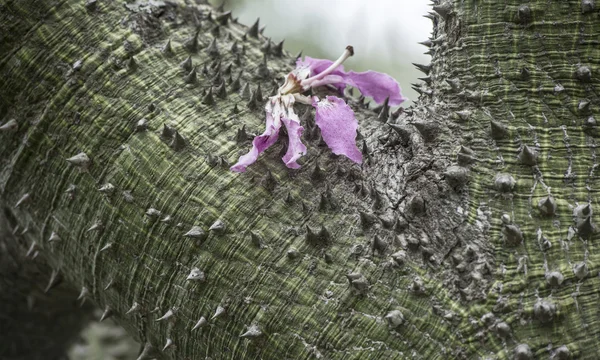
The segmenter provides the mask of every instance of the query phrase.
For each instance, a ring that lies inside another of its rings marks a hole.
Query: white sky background
[[[427,39],[431,33],[432,21],[422,16],[431,10],[427,0],[225,0],[226,9],[231,9],[234,17],[239,17],[240,22],[249,26],[260,16],[260,27],[266,26],[264,35],[272,38],[275,43],[286,38],[285,49],[296,55],[299,50],[304,50],[303,55],[334,60],[341,54],[347,45],[354,45],[355,55],[345,63],[346,69],[361,71],[370,69],[388,73],[399,81],[404,95],[415,101],[417,94],[410,88],[410,84],[417,82],[417,78],[425,76],[410,64],[413,62],[426,64],[430,62],[430,56],[422,54],[428,49],[417,43]],[[411,102],[405,102],[403,106],[408,106]]]

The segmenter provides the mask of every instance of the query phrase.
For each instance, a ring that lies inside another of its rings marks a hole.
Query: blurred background
[[[413,67],[411,63],[429,63],[430,56],[422,54],[428,49],[417,43],[426,40],[431,31],[432,21],[422,16],[432,9],[425,0],[238,0],[209,0],[214,6],[223,3],[226,10],[231,10],[234,18],[238,17],[241,23],[250,26],[260,16],[260,27],[266,26],[264,35],[271,38],[276,44],[285,38],[285,48],[295,56],[301,49],[304,55],[317,58],[337,59],[347,45],[354,45],[355,55],[345,63],[345,69],[359,71],[372,70],[388,73],[400,83],[404,95],[410,99],[404,106],[409,106],[417,97],[417,93],[411,89],[411,83],[417,83],[417,78],[425,76]]]

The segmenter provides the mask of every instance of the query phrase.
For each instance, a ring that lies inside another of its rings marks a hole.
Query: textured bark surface
[[[232,173],[227,167],[250,147],[245,131],[260,133],[264,125],[263,100],[292,67],[293,59],[259,34],[258,24],[247,29],[206,5],[185,5],[181,2],[123,2],[70,0],[49,2],[0,1],[0,125],[0,193],[5,214],[30,231],[18,236],[23,252],[35,241],[53,269],[70,284],[87,290],[91,299],[161,357],[183,359],[269,359],[314,358],[332,359],[475,358],[595,358],[598,340],[598,238],[591,211],[597,205],[596,125],[593,115],[598,112],[599,11],[592,1],[549,1],[540,3],[461,1],[435,5],[433,38],[425,42],[434,58],[431,64],[419,66],[426,74],[417,106],[393,115],[386,109],[366,109],[361,99],[348,99],[359,120],[365,162],[361,167],[334,156],[320,142],[309,115],[302,119],[309,135],[308,153],[300,170],[287,170],[280,160],[286,144],[271,149],[243,175]],[[187,279],[195,267],[205,273],[204,281]]]

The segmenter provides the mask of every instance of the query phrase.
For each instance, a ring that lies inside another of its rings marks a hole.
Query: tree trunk
[[[596,358],[599,328],[597,318],[600,254],[596,254],[597,233],[592,218],[598,183],[596,156],[600,22],[598,9],[591,0],[526,3],[515,1],[455,1],[434,5],[434,36],[425,42],[434,58],[431,64],[417,66],[426,73],[417,105],[403,112],[389,113],[387,108],[369,109],[360,98],[348,99],[359,120],[365,161],[361,167],[334,155],[312,134],[301,170],[289,170],[280,161],[282,145],[267,152],[244,174],[232,173],[227,166],[249,149],[249,133],[263,132],[264,99],[292,68],[293,58],[259,34],[258,23],[248,29],[206,5],[186,5],[183,1],[136,3],[72,0],[47,2],[0,0],[0,155],[0,195],[3,215],[16,235],[2,238],[4,248],[34,249],[67,284],[78,288],[147,347],[141,355],[183,359],[290,359],[517,358]],[[20,299],[2,297],[0,316],[6,317],[8,306]],[[301,120],[312,129],[310,114]]]

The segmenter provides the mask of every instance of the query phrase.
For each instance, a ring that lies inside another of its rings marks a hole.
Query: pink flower
[[[300,94],[313,87],[331,85],[342,91],[348,85],[358,88],[363,95],[372,97],[375,102],[383,103],[387,97],[391,106],[397,105],[407,99],[402,96],[400,87],[396,81],[387,74],[371,71],[358,73],[351,71],[345,73],[342,63],[353,54],[353,49],[350,45],[335,63],[329,60],[315,59],[308,57],[304,60],[298,59],[296,68],[288,75],[284,84],[280,87],[277,95],[270,97],[266,107],[266,129],[264,133],[254,138],[252,149],[238,160],[230,169],[236,172],[244,172],[249,165],[255,162],[260,154],[277,141],[282,122],[286,127],[289,139],[287,152],[282,159],[288,168],[298,169],[300,165],[296,161],[306,153],[306,147],[301,141],[301,136],[304,129],[293,109],[293,103],[298,102],[312,105],[316,110],[315,122],[320,129],[323,139],[334,154],[344,155],[356,163],[362,163],[362,155],[356,145],[358,123],[351,108],[340,97],[328,96],[323,101],[314,95],[311,99]]]
[[[342,64],[333,69],[329,74],[319,77],[324,71],[334,63],[330,60],[314,59],[306,56],[304,60],[298,59],[296,71],[300,70],[303,73],[309,72],[311,78],[317,80],[305,80],[303,84],[313,87],[327,85],[332,85],[342,92],[347,85],[355,87],[365,96],[371,96],[376,103],[381,104],[389,96],[389,105],[394,106],[398,105],[407,99],[402,96],[399,84],[389,75],[377,72],[371,70],[364,72],[357,73],[353,71],[345,72]]]

